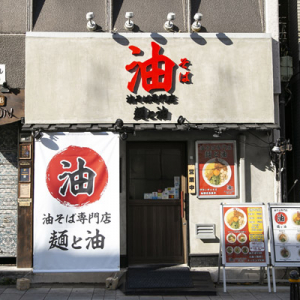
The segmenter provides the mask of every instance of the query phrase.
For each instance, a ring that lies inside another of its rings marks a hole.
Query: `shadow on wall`
[[[260,184],[264,185],[264,178],[265,177],[262,173],[270,172],[274,172],[276,171],[275,167],[271,164],[271,160],[269,156],[269,148],[266,144],[252,145],[254,146],[248,145],[254,143],[258,143],[253,139],[248,136],[247,141],[249,151],[246,150],[246,164],[245,168],[246,184],[246,202],[252,202],[256,200],[252,198],[253,192],[256,188],[252,181],[253,177],[257,171],[253,174],[253,168],[257,169],[260,173],[261,181],[260,179]],[[266,180],[270,177],[266,173]],[[266,150],[263,150],[264,147],[266,147]],[[263,151],[265,153],[262,153],[262,149]]]
[[[41,12],[45,2],[45,0],[40,0],[38,1],[33,1],[35,2],[33,6],[33,28],[34,28]]]
[[[0,137],[1,135],[0,142],[0,170],[2,167],[4,171],[5,166],[3,165],[10,165],[16,168],[18,167],[17,157],[18,145],[18,122],[14,123],[0,126]]]

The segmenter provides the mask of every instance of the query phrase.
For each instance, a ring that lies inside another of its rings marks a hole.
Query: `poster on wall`
[[[265,208],[263,204],[241,204],[233,205],[221,204],[221,227],[222,255],[222,261],[223,265],[228,265],[243,266],[247,265],[260,266],[266,266],[268,263],[268,249],[267,245],[268,241],[267,234],[267,229],[265,219]]]
[[[236,198],[238,194],[237,175],[236,143],[235,141],[197,141],[196,144],[197,191],[198,198]]]
[[[118,271],[120,267],[119,191],[119,136],[112,133],[61,133],[44,133],[41,139],[35,141],[34,204],[34,245],[33,268],[34,272],[93,272]]]
[[[271,253],[272,265],[274,266],[278,265],[279,266],[300,266],[300,204],[295,203],[291,204],[285,204],[281,203],[279,204],[269,204],[269,217],[270,221],[271,241]]]

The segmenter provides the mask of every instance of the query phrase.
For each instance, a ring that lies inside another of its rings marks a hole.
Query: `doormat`
[[[178,295],[195,295],[212,296],[217,295],[216,289],[209,272],[203,272],[191,271],[186,267],[151,267],[149,268],[129,268],[126,273],[126,280],[121,288],[126,295]]]
[[[189,268],[173,268],[129,268],[127,272],[126,283],[128,289],[134,289],[157,288],[193,288],[193,281],[190,272]]]

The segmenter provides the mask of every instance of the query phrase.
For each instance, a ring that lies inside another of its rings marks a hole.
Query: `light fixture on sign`
[[[125,18],[129,19],[125,22],[124,27],[127,31],[128,30],[132,31],[134,27],[134,22],[130,19],[133,18],[134,15],[133,12],[126,12],[125,14]]]
[[[120,136],[122,140],[126,140],[128,137],[128,133],[126,132],[122,132],[120,135]]]
[[[178,120],[177,121],[178,124],[180,125],[184,124],[184,123],[186,120],[187,119],[182,116],[179,116]]]
[[[121,130],[124,124],[122,119],[117,119],[114,125],[114,129],[117,130]]]
[[[197,13],[194,16],[194,20],[196,21],[192,24],[191,28],[193,32],[199,32],[201,29],[201,25],[200,21],[201,21],[203,15],[201,13]]]
[[[214,139],[215,138],[219,138],[221,136],[222,132],[222,130],[220,129],[214,131],[216,132],[213,134]]]
[[[167,16],[167,20],[164,24],[164,29],[167,31],[173,31],[174,25],[172,21],[175,20],[175,13],[171,12],[170,13],[169,12]]]
[[[93,22],[94,14],[93,12],[89,12],[86,14],[86,18],[88,22],[87,23],[87,29],[90,31],[95,31],[97,28],[97,24],[95,22],[94,20]]]
[[[41,129],[37,129],[39,130],[35,131],[34,136],[36,140],[40,140],[43,135],[42,130]]]

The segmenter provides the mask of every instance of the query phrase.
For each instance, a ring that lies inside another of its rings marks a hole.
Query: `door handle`
[[[184,192],[182,191],[181,191],[181,197],[180,201],[181,205],[181,218],[184,218],[184,206],[183,208],[184,202],[184,198],[183,200],[184,196]]]

